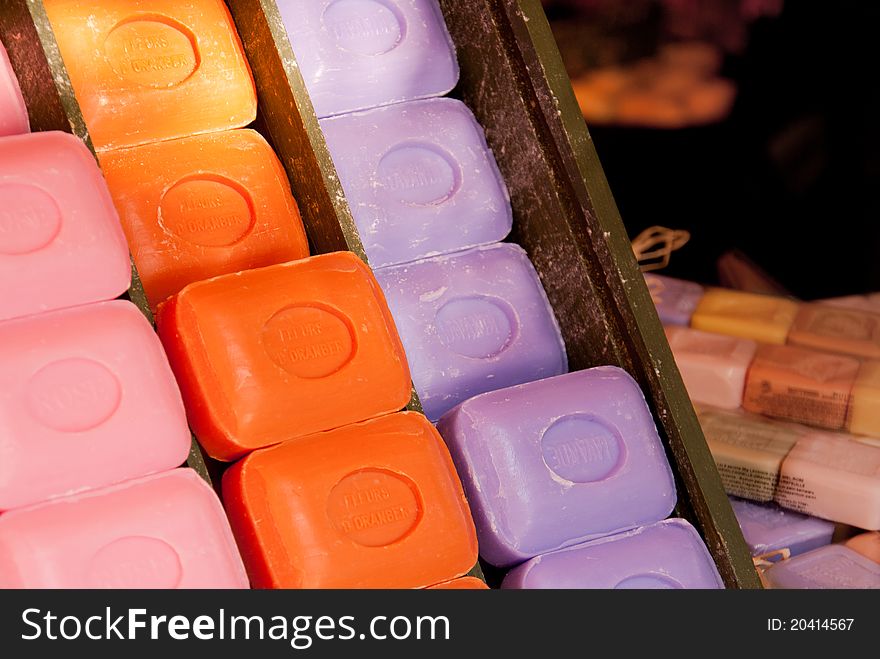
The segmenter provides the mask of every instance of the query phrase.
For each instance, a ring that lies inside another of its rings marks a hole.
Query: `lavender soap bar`
[[[844,546],[835,544],[817,549],[792,559],[780,562],[769,568],[763,575],[771,588],[784,589],[880,589],[880,565]]]
[[[774,504],[759,504],[731,497],[731,504],[744,536],[753,556],[758,556],[785,549],[790,551],[791,556],[802,554],[830,543],[834,532],[834,524],[825,520],[807,516],[793,511],[785,510]]]
[[[321,126],[371,265],[378,268],[500,241],[509,233],[512,225],[512,212],[508,193],[482,130],[470,110],[460,101],[443,98],[402,104],[321,121]]]
[[[669,519],[642,528],[534,558],[510,572],[501,586],[506,589],[720,589],[724,587],[716,567],[701,538],[689,523],[680,519]]]
[[[385,295],[395,321],[426,416],[433,421],[459,403],[481,393],[561,374],[567,371],[566,353],[556,320],[536,272],[522,248],[512,244],[499,244],[377,271],[375,275]]]
[[[704,293],[703,287],[695,283],[654,274],[645,274],[645,280],[661,321],[664,325],[683,326],[689,326],[691,319]]]
[[[278,7],[301,72],[318,116],[325,117],[398,102],[443,95],[451,90],[458,81],[459,69],[453,46],[438,4],[435,0],[277,0]]]
[[[481,395],[464,403],[443,417],[437,426],[450,449],[472,509],[482,557],[493,565],[508,566],[544,553],[662,520],[672,511],[676,501],[674,480],[652,417],[640,388],[624,370],[609,365]]]

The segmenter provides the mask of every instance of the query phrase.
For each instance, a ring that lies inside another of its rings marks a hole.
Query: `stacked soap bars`
[[[222,0],[200,0],[182,5],[171,1],[126,0],[74,2],[67,0],[47,0],[44,4],[113,197],[151,310],[190,283],[214,276],[308,257],[308,243],[284,170],[270,146],[257,132],[241,128],[256,119],[257,100],[253,80],[229,13]]]
[[[860,434],[877,436],[877,360],[871,359],[878,339],[874,329],[880,317],[857,309],[798,304],[788,300],[717,289],[707,291],[698,285],[651,274],[646,276],[681,374],[694,401],[699,404],[698,416],[728,493],[756,502],[776,502],[785,512],[754,508],[743,502],[737,508],[751,534],[760,536],[783,528],[782,539],[774,543],[755,541],[753,550],[760,553],[770,545],[769,553],[782,549],[793,555],[803,551],[802,543],[787,531],[797,528],[819,528],[823,522],[809,518],[803,521],[789,510],[867,530],[880,529],[880,450],[875,439]],[[759,534],[748,519],[757,515],[768,528]],[[843,547],[828,553],[829,561],[842,561]]]
[[[396,0],[389,2],[284,2],[278,5],[367,255],[396,322],[425,415],[438,425],[451,451],[475,517],[483,559],[506,568],[545,553],[663,520],[675,505],[672,476],[642,394],[625,372],[610,369],[564,375],[569,367],[558,325],[539,278],[523,249],[503,242],[512,225],[512,212],[507,190],[481,127],[465,104],[442,96],[457,84],[458,67],[437,0]],[[684,522],[670,521],[628,538],[614,537],[632,553],[613,568],[617,580],[591,582],[590,551],[605,551],[581,546],[574,558],[581,583],[601,587],[625,582],[631,585],[719,586],[718,573],[695,531]],[[682,582],[650,576],[669,567]],[[650,553],[652,544],[667,550],[656,560]],[[528,583],[552,585],[553,577]]]
[[[161,346],[147,319],[127,300],[113,300],[128,289],[131,274],[129,255],[112,201],[94,158],[83,143],[70,135],[52,132],[0,138],[0,296],[0,415],[4,420],[0,446],[0,586],[17,588],[54,587],[247,587],[247,579],[228,524],[215,493],[190,470],[177,468],[187,456],[190,440],[181,397]]]
[[[476,561],[476,540],[470,515],[449,455],[437,432],[420,414],[396,413],[410,400],[411,382],[402,347],[383,296],[368,267],[349,252],[309,257],[303,228],[281,164],[258,133],[240,128],[256,117],[256,95],[240,43],[223,2],[208,0],[186,4],[121,0],[117,2],[48,2],[47,10],[95,141],[161,336],[180,384],[190,424],[205,450],[216,459],[238,462],[223,475],[224,500],[254,587],[428,587],[464,575]]]

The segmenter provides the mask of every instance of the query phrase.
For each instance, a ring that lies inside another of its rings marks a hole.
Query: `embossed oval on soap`
[[[403,539],[417,527],[422,517],[422,507],[416,484],[404,475],[385,470],[365,469],[354,472],[343,478],[330,492],[327,505],[328,515],[336,529],[358,544],[368,547],[388,546]]]
[[[396,202],[414,206],[426,206],[442,204],[456,195],[461,187],[462,181],[461,167],[455,158],[444,149],[434,144],[420,143],[404,143],[389,150],[381,159],[376,169],[376,179],[387,197]]]
[[[176,550],[166,542],[157,538],[141,536],[131,536],[118,539],[106,545],[97,551],[89,562],[86,572],[87,587],[112,589],[139,588],[174,588],[180,585],[183,573],[180,557]]]
[[[18,183],[0,183],[0,197],[3,201],[0,210],[0,254],[17,255],[32,253],[44,248],[53,242],[60,232],[62,225],[61,212],[53,197],[47,192],[33,185]]]
[[[566,416],[557,420],[544,431],[541,440],[541,446],[544,462],[551,471],[564,480],[581,484],[604,481],[616,474],[626,461],[626,446],[616,429],[597,418],[580,414]]]
[[[111,418],[118,408],[122,397],[122,389],[117,377],[105,366],[91,359],[73,358],[58,361],[48,364],[35,373],[26,386],[25,395],[29,412],[42,425],[63,432],[72,433],[81,432],[97,427]]]
[[[614,589],[684,589],[684,586],[677,580],[665,575],[657,574],[647,573],[634,575],[626,578],[614,586]]]
[[[434,325],[441,344],[457,354],[474,359],[487,359],[496,357],[503,353],[515,340],[518,328],[515,311],[503,300],[484,296],[473,296],[453,299],[442,306],[436,313]]]
[[[146,87],[157,88],[168,88],[180,85],[195,73],[200,63],[196,38],[189,28],[169,17],[158,15],[140,15],[121,22],[109,32],[104,43],[105,56],[110,66],[121,79]]]
[[[399,9],[391,2],[384,0],[336,0],[325,9],[322,19],[325,28],[332,34],[339,49],[359,56],[369,56],[382,55],[395,49],[406,38],[406,21]]]
[[[206,247],[229,247],[241,241],[253,230],[255,223],[253,205],[246,190],[231,180],[217,176],[187,178],[170,187],[164,194],[160,206],[159,224],[168,232],[191,244]]]
[[[324,378],[339,371],[354,358],[357,348],[355,334],[348,320],[337,311],[317,306],[290,306],[275,313],[264,326],[262,332],[262,343],[269,357],[281,368],[295,376],[308,379]]]

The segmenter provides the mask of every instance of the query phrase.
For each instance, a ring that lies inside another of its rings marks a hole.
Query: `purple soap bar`
[[[377,268],[499,241],[506,237],[512,227],[512,213],[508,193],[482,129],[469,109],[459,101],[445,98],[406,103],[322,121],[321,126],[371,265]]]
[[[503,567],[557,549],[658,521],[668,516],[677,501],[673,477],[653,419],[638,384],[621,368],[609,366],[586,370],[489,393],[470,399],[443,417],[437,426],[449,447],[472,509],[483,559]]]
[[[512,244],[497,244],[447,256],[439,257],[377,271],[375,275],[385,294],[406,352],[412,376],[426,415],[433,421],[459,403],[481,393],[564,373],[567,369],[566,353],[557,322],[536,272],[522,248]]]
[[[834,524],[830,522],[781,508],[774,504],[760,504],[731,497],[731,503],[744,536],[754,557],[788,548],[792,556],[802,554],[830,543],[834,532]]]
[[[668,325],[689,326],[693,314],[704,293],[703,287],[695,283],[654,274],[645,274],[645,280],[659,316],[662,323]]]
[[[323,117],[404,101],[443,95],[451,90],[458,81],[459,69],[454,49],[437,0],[278,0],[277,4],[301,72],[318,116]]]
[[[502,585],[506,589],[723,589],[724,585],[708,550],[697,532],[686,520],[670,519],[634,530],[534,558],[508,573]]]
[[[764,577],[771,588],[784,589],[880,589],[880,565],[842,545],[835,544],[817,549],[788,560],[777,563],[765,571]]]

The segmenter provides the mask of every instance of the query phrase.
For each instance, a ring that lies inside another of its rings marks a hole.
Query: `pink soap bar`
[[[29,121],[26,106],[15,74],[13,70],[6,51],[2,43],[0,43],[0,137],[25,133],[29,132]]]
[[[666,327],[666,334],[676,362],[692,401],[724,409],[738,409],[742,404],[746,375],[758,347],[755,341],[726,336],[683,327]]]
[[[54,501],[0,515],[0,588],[248,588],[247,577],[220,501],[209,485],[190,469],[177,469],[112,487]]]
[[[62,132],[43,132],[0,139],[0,298],[0,320],[116,298],[130,286],[131,268],[128,247],[108,190],[94,157],[79,139]]]
[[[115,300],[0,323],[0,512],[177,467],[185,460],[191,441],[181,397],[160,342],[146,318],[129,301]]]

